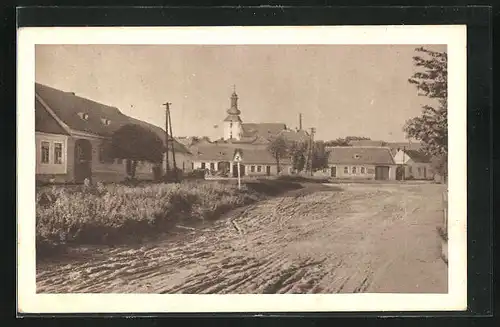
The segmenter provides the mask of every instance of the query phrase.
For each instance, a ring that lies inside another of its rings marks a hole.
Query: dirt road
[[[433,184],[396,185],[366,184],[343,184],[338,186],[312,186],[234,211],[212,224],[189,230],[160,242],[133,247],[87,249],[71,260],[38,263],[37,268],[37,292],[42,293],[65,293],[69,292],[102,293],[336,293],[368,292],[447,293],[447,267],[440,258],[439,239],[435,229],[441,218],[441,193],[444,186]]]

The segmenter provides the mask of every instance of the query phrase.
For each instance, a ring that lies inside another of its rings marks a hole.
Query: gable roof
[[[391,149],[391,153],[392,152],[394,156],[398,151],[403,149],[404,148],[408,150],[419,150],[423,147],[422,146],[419,142],[411,142],[413,143],[405,142],[389,142],[388,145]]]
[[[306,131],[302,130],[292,131],[294,130],[282,130],[278,135],[282,136],[288,141],[297,142],[301,142],[308,141],[309,139],[309,135]]]
[[[40,132],[55,134],[69,135],[68,133],[61,125],[47,110],[36,98],[35,101],[35,131]]]
[[[241,148],[236,144],[204,144],[192,148],[191,151],[197,161],[232,161],[235,150]],[[260,147],[249,147],[251,146],[242,148],[243,164],[275,164],[276,160],[266,148]],[[291,161],[287,158],[280,159],[280,163],[286,164]]]
[[[418,150],[405,150],[405,152],[414,162],[419,163],[430,163],[431,159],[431,157],[422,152]]]
[[[335,164],[373,164],[394,165],[395,163],[389,148],[381,147],[327,147],[329,154],[328,162]]]
[[[83,132],[89,133],[105,137],[110,137],[114,131],[127,124],[137,124],[152,131],[159,136],[162,141],[165,142],[166,133],[162,128],[134,118],[125,115],[115,107],[108,106],[76,95],[70,92],[66,92],[37,83],[35,83],[35,92],[58,118],[73,130]],[[41,120],[45,120],[42,108],[43,106],[37,99],[35,109]],[[174,147],[176,151],[183,153],[190,153],[187,149],[177,141],[174,141]],[[83,113],[89,114],[87,120],[82,119],[78,114]],[[48,129],[45,123],[40,123],[39,128],[44,130]],[[103,124],[103,118],[110,121],[109,125]]]
[[[260,136],[266,138],[276,135],[282,131],[286,129],[286,125],[282,123],[243,123],[242,126],[243,133],[242,137],[253,137]]]

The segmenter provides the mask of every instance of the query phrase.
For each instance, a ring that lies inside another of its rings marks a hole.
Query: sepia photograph
[[[464,186],[466,166],[449,164],[453,155],[459,160],[465,156],[465,136],[463,94],[466,68],[460,57],[465,51],[465,38],[452,44],[450,34],[465,37],[465,28],[436,29],[434,39],[424,27],[395,32],[394,43],[369,41],[366,27],[356,34],[333,29],[331,34],[344,34],[345,39],[325,43],[307,42],[256,42],[242,32],[240,42],[194,42],[150,43],[138,38],[127,44],[114,40],[87,43],[81,38],[68,42],[77,29],[58,34],[32,32],[31,78],[22,79],[24,115],[31,115],[31,133],[23,136],[29,144],[22,152],[33,150],[28,164],[27,201],[32,217],[18,222],[20,241],[30,238],[29,280],[31,296],[84,296],[112,294],[117,298],[129,295],[185,295],[252,296],[253,302],[259,302],[257,295],[352,296],[360,295],[393,296],[437,296],[435,302],[419,303],[419,307],[457,299],[451,306],[465,306],[465,213],[460,205],[452,210],[449,200],[466,199]],[[312,297],[306,310],[325,310]],[[44,40],[60,34],[62,39],[36,43],[37,34]],[[259,308],[276,300],[270,296]],[[344,300],[356,304],[356,297]]]

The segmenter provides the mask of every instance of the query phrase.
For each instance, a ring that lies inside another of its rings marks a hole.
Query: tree
[[[370,138],[361,136],[348,136],[344,138],[346,142],[354,141],[371,140]]]
[[[437,101],[437,106],[425,105],[422,108],[422,114],[407,121],[404,128],[408,138],[412,138],[421,141],[423,152],[437,159],[439,171],[446,179],[447,173],[446,169],[447,163],[448,146],[447,141],[448,136],[447,115],[447,53],[432,51],[421,47],[414,50],[421,54],[413,57],[415,67],[419,70],[408,80],[410,84],[415,85],[420,95]]]
[[[291,157],[292,161],[292,168],[296,171],[301,171],[304,169],[306,162],[307,147],[308,147],[306,142],[300,141],[294,141],[296,142],[291,142],[289,145],[289,153]]]
[[[165,150],[164,144],[157,134],[150,130],[135,124],[127,124],[115,131],[112,136],[110,146],[110,153],[112,157],[127,160],[128,174],[133,180],[135,177],[135,173],[138,161],[147,161],[152,163],[161,164],[163,157],[163,153]]]
[[[280,135],[272,139],[271,140],[267,147],[268,151],[272,154],[276,161],[278,173],[279,172],[281,171],[280,166],[280,159],[285,158],[289,153],[288,149],[288,145],[284,137]]]
[[[325,144],[326,146],[330,146],[334,147],[339,146],[351,146],[351,145],[347,139],[343,138],[337,138],[336,140],[326,141]]]
[[[318,169],[322,169],[328,167],[328,161],[329,151],[327,151],[326,147],[325,142],[321,141],[316,141],[313,146],[312,166],[313,170]]]

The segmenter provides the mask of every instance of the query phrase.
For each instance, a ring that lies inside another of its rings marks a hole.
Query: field
[[[80,292],[101,293],[343,293],[370,292],[447,293],[447,266],[440,258],[440,238],[435,228],[442,222],[441,194],[445,186],[431,183],[409,184],[350,184],[324,185],[320,183],[304,183],[302,188],[281,193],[276,191],[273,197],[266,196],[224,214],[217,220],[207,220],[195,227],[175,226],[160,238],[136,245],[94,246],[75,246],[65,255],[40,261],[37,265],[37,292],[46,293]],[[246,187],[245,196],[256,198],[260,191]]]

